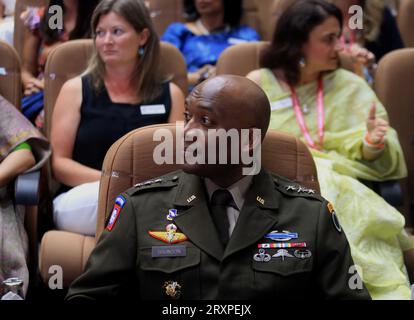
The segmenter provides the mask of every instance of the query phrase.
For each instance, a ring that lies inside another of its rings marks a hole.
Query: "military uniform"
[[[352,299],[370,299],[365,286],[355,288],[349,285],[352,275],[349,270],[353,264],[348,243],[331,207],[328,202],[313,192],[276,175],[271,175],[264,169],[253,179],[235,228],[225,250],[219,240],[218,234],[210,216],[204,183],[200,177],[178,171],[148,182],[139,184],[123,193],[117,201],[111,218],[88,262],[84,273],[73,284],[69,290],[67,299],[86,298],[94,299],[120,297],[122,293],[134,294],[143,299],[311,299],[319,298]]]

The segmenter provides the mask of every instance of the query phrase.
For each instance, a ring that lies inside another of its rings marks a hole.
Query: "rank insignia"
[[[179,283],[175,281],[168,281],[164,283],[163,288],[165,290],[165,294],[171,298],[174,299],[179,299],[181,295],[181,285],[177,284]]]
[[[148,231],[149,235],[156,239],[164,242],[169,244],[173,244],[182,242],[187,240],[188,239],[186,235],[182,233],[176,232],[172,232],[152,231]]]
[[[112,231],[113,228],[117,220],[122,209],[126,202],[126,200],[123,196],[119,196],[115,199],[115,203],[109,220],[108,224],[106,228],[108,231]]]

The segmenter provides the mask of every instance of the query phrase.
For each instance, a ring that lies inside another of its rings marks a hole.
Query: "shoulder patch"
[[[342,228],[339,222],[339,220],[337,216],[333,206],[331,202],[328,202],[327,206],[328,210],[331,215],[332,221],[334,226],[336,230],[340,233],[342,232]]]
[[[119,195],[115,200],[115,202],[109,221],[106,228],[108,231],[112,231],[113,228],[118,218],[120,213],[126,202],[126,199],[121,195]]]

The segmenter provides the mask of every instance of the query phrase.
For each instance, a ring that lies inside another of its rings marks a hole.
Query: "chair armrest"
[[[25,205],[35,205],[39,203],[39,197],[40,175],[40,170],[22,174],[17,177],[15,181],[15,200],[16,204]]]

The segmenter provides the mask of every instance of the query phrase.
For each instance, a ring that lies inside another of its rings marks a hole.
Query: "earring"
[[[306,65],[305,59],[302,57],[299,61],[299,66],[302,68],[304,68]]]
[[[138,53],[139,57],[142,57],[145,53],[145,48],[143,47],[141,47],[138,49]]]

